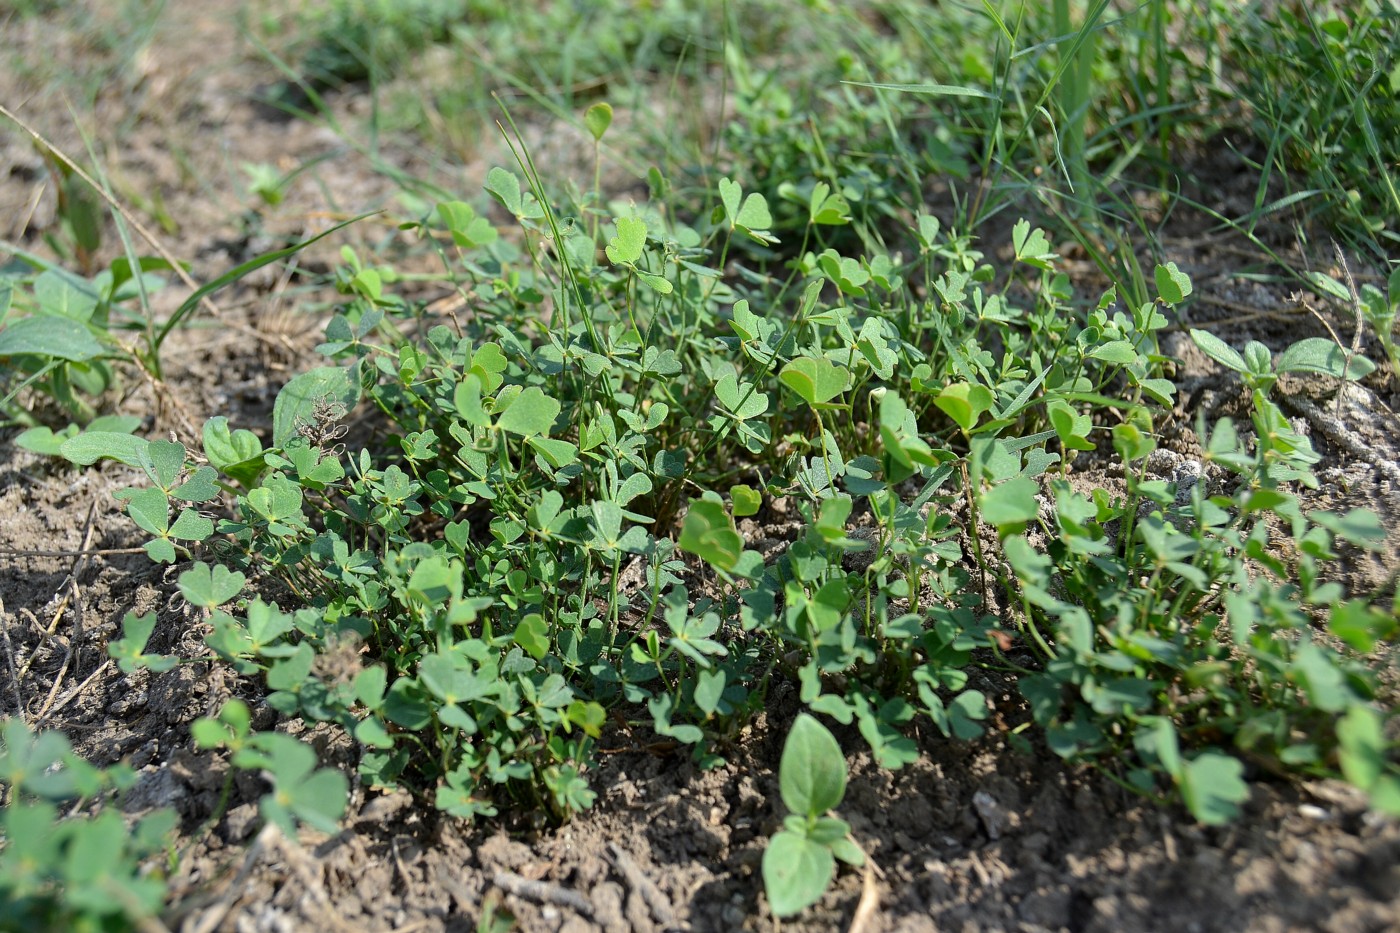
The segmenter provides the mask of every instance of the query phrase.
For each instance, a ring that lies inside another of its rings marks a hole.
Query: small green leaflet
[[[739,230],[761,243],[767,245],[779,242],[770,232],[773,221],[766,200],[762,194],[753,191],[744,199],[740,184],[728,178],[721,178],[718,187],[723,207],[731,230]]]
[[[600,142],[610,126],[613,118],[613,108],[606,102],[600,101],[590,106],[586,111],[584,117],[585,127],[596,142]]]
[[[717,569],[725,571],[733,570],[737,565],[743,549],[743,539],[735,529],[722,503],[701,499],[692,502],[685,520],[679,542],[681,548],[702,558]]]

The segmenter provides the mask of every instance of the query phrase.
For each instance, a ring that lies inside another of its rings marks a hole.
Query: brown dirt
[[[190,747],[187,725],[236,694],[248,701],[261,728],[276,722],[255,685],[204,664],[124,676],[105,656],[125,611],[160,613],[153,649],[199,653],[201,623],[173,596],[175,571],[128,552],[140,540],[111,497],[132,475],[117,465],[76,473],[5,443],[0,452],[0,621],[6,633],[0,712],[64,731],[97,764],[127,760],[143,777],[126,807],[175,806],[185,821],[171,926],[189,930],[473,930],[488,904],[500,904],[524,931],[770,930],[757,873],[765,838],[778,824],[775,763],[797,700],[783,692],[727,752],[727,765],[702,773],[683,757],[653,755],[628,734],[609,734],[591,780],[600,800],[562,830],[540,831],[520,823],[467,826],[400,799],[355,790],[341,834],[290,843],[256,827],[257,777],[239,776],[228,813],[207,833],[227,765]],[[1357,794],[1334,782],[1278,783],[1258,774],[1243,820],[1225,829],[1202,828],[1180,811],[1153,809],[1092,773],[1067,768],[1043,748],[1016,749],[995,735],[969,746],[920,730],[921,762],[897,773],[875,767],[855,731],[838,732],[853,769],[843,815],[878,869],[868,878],[847,869],[820,904],[784,929],[823,931],[874,931],[997,930],[1379,931],[1400,929],[1400,826],[1367,813]],[[171,4],[151,41],[100,93],[86,114],[119,192],[160,192],[179,229],[167,243],[203,276],[326,225],[330,217],[388,204],[395,186],[331,134],[306,123],[285,121],[251,101],[249,91],[276,78],[240,46],[226,4]],[[249,427],[265,426],[277,386],[309,359],[321,318],[277,311],[318,301],[270,273],[219,297],[227,320],[178,334],[170,380],[196,422],[219,413]],[[1396,380],[1376,377],[1341,409],[1341,431],[1311,413],[1331,414],[1333,386],[1283,385],[1290,414],[1306,422],[1325,457],[1313,506],[1373,508],[1400,541]],[[1229,273],[1258,252],[1237,239],[1205,235],[1187,219],[1168,231],[1164,248],[1197,282],[1192,324],[1223,328],[1231,342],[1260,339],[1274,346],[1325,328],[1281,287],[1242,282]],[[108,66],[74,21],[51,18],[3,23],[27,69],[0,69],[0,99],[74,153],[82,145],[42,63],[56,52]],[[42,163],[19,133],[0,129],[0,201],[0,234],[34,249],[55,215]],[[1166,347],[1179,360],[1180,416],[1167,445],[1183,457],[1197,455],[1193,407],[1239,416],[1238,386],[1175,332]],[[240,162],[268,162],[288,168],[327,156],[293,185],[284,204],[249,216]],[[1366,593],[1395,578],[1396,555],[1347,554],[1350,585]],[[1012,688],[984,674],[980,684],[1006,722],[1025,719]],[[418,175],[439,173],[406,143],[385,157]],[[309,736],[329,761],[345,761],[350,752],[334,735],[318,730]],[[488,161],[447,172],[458,190],[477,190]],[[137,387],[120,408],[144,414],[156,409],[148,388]],[[1080,482],[1114,483],[1090,461],[1076,473]],[[88,11],[100,31],[114,13],[95,2]],[[376,241],[384,229],[361,226],[347,240]],[[521,879],[542,883],[533,894],[505,893]],[[187,430],[175,417],[146,428]],[[359,104],[348,96],[337,103],[350,116]]]

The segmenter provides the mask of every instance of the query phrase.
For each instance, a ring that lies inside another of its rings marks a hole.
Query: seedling
[[[850,836],[850,824],[826,814],[839,805],[844,796],[848,776],[844,757],[833,735],[813,717],[804,713],[797,717],[786,741],[780,764],[779,779],[782,799],[790,814],[784,819],[784,828],[773,836],[763,856],[762,872],[771,912],[779,918],[795,915],[821,898],[835,875],[837,859],[856,867],[864,865],[866,856]]]

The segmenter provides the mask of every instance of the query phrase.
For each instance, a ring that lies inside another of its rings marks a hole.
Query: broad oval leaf
[[[1239,353],[1219,338],[1209,332],[1198,329],[1191,329],[1189,333],[1193,341],[1208,357],[1226,367],[1240,373],[1250,372],[1244,359]]]
[[[780,790],[783,801],[790,811],[801,816],[814,818],[822,815],[839,804],[844,795],[846,780],[846,762],[838,744],[830,732],[813,717],[803,712],[795,720],[786,742],[780,764]]]
[[[1371,373],[1376,368],[1374,363],[1361,354],[1350,354],[1331,339],[1314,337],[1297,341],[1280,353],[1275,364],[1276,372],[1313,372],[1342,379],[1344,371],[1347,379],[1358,380]]]
[[[784,830],[774,835],[765,852],[762,863],[762,873],[771,911],[778,917],[787,917],[798,913],[821,898],[835,873],[835,861],[831,850],[795,832]]]
[[[148,440],[125,433],[106,431],[88,431],[65,441],[60,448],[62,456],[76,464],[86,466],[102,459],[112,459],[133,467],[140,466],[141,456],[149,444]]]
[[[359,401],[359,385],[348,369],[337,367],[321,367],[298,375],[288,382],[279,393],[274,404],[273,419],[273,444],[283,448],[303,427],[318,424],[328,407],[343,406],[344,411],[334,412],[341,417]]]
[[[0,356],[33,355],[68,361],[79,362],[95,358],[103,354],[103,348],[86,325],[70,318],[54,314],[40,314],[21,319],[10,324],[0,331]]]

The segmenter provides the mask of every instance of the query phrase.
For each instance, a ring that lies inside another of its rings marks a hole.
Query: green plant
[[[134,930],[160,913],[166,893],[159,856],[167,851],[178,820],[174,810],[151,811],[131,823],[106,802],[133,786],[137,775],[127,766],[97,769],[73,753],[67,738],[56,732],[32,733],[22,721],[8,717],[0,725],[0,791],[4,794],[0,823],[0,929]]]
[[[1241,763],[1221,746],[1276,767],[1321,773],[1336,768],[1339,752],[1339,716],[1364,717],[1377,692],[1376,673],[1315,636],[1309,611],[1323,614],[1332,633],[1362,652],[1395,635],[1395,617],[1360,599],[1345,600],[1339,584],[1324,582],[1324,564],[1335,559],[1337,538],[1359,547],[1378,547],[1385,534],[1370,513],[1306,512],[1285,483],[1315,483],[1307,468],[1318,458],[1266,396],[1279,372],[1304,371],[1357,378],[1371,367],[1326,340],[1299,340],[1272,363],[1267,349],[1253,343],[1242,356],[1206,332],[1191,332],[1203,352],[1242,375],[1255,392],[1255,449],[1242,445],[1230,421],[1197,431],[1208,440],[1206,458],[1241,477],[1233,495],[1209,495],[1195,479],[1148,480],[1145,465],[1154,448],[1151,415],[1139,409],[1113,430],[1113,446],[1127,468],[1127,497],[1119,499],[1100,491],[1089,497],[1063,482],[1052,483],[1056,519],[1045,531],[1054,541],[1042,550],[1020,536],[1005,538],[1002,545],[1016,577],[1024,617],[1043,632],[1044,669],[1024,672],[1019,683],[1054,752],[1073,760],[1121,763],[1130,750],[1134,763],[1121,777],[1125,785],[1150,794],[1164,774],[1196,817],[1207,823],[1230,821],[1248,792]],[[1269,550],[1273,522],[1288,527],[1296,549],[1291,560]],[[1266,570],[1266,578],[1252,578],[1246,560]],[[1375,804],[1391,807],[1384,789]]]
[[[842,802],[847,779],[845,759],[832,734],[811,716],[800,713],[789,732],[780,763],[779,778],[782,799],[790,814],[784,819],[784,829],[774,834],[765,851],[761,867],[771,912],[778,918],[794,915],[819,900],[835,874],[837,859],[857,867],[864,865],[866,856],[851,838],[849,824],[827,814]]]
[[[162,348],[170,333],[184,322],[211,294],[257,269],[289,257],[347,224],[343,223],[301,243],[251,259],[196,290],[166,320],[158,321],[150,308],[150,297],[170,283],[163,271],[188,279],[186,272],[164,257],[137,257],[131,250],[91,277],[80,276],[34,254],[10,246],[15,260],[0,273],[0,387],[8,390],[0,401],[0,416],[30,428],[17,442],[43,454],[58,454],[58,446],[94,421],[102,396],[114,387],[123,364],[158,386],[163,387]],[[56,431],[41,422],[46,414],[36,403],[22,404],[18,400],[26,390],[54,403],[71,423]],[[118,415],[95,426],[94,430],[131,432],[140,420]]]
[[[841,861],[865,858],[836,816],[847,778],[840,747],[812,713],[855,728],[879,766],[896,770],[920,759],[915,723],[964,741],[1020,716],[1011,733],[1212,824],[1231,820],[1248,794],[1247,765],[1278,775],[1344,776],[1387,813],[1400,808],[1400,754],[1375,661],[1397,638],[1395,595],[1344,592],[1333,571],[1342,549],[1382,543],[1375,516],[1317,510],[1305,494],[1318,456],[1272,395],[1285,372],[1360,380],[1374,368],[1365,357],[1314,337],[1275,353],[1191,332],[1202,351],[1243,378],[1254,406],[1249,426],[1198,423],[1201,469],[1155,450],[1176,403],[1157,337],[1192,297],[1192,281],[1171,262],[1146,275],[1137,258],[1149,214],[1169,203],[1178,142],[1227,125],[1217,107],[1225,79],[1217,3],[942,5],[903,0],[811,5],[794,17],[781,4],[505,4],[338,2],[285,19],[266,11],[263,35],[286,26],[301,100],[407,191],[395,251],[343,248],[320,362],[285,383],[264,434],[211,417],[196,449],[135,436],[142,418],[99,415],[103,394],[131,367],[159,383],[161,343],[210,290],[292,250],[261,257],[196,292],[169,320],[154,320],[147,298],[179,264],[138,257],[119,222],[125,257],[93,269],[92,207],[73,204],[62,264],[19,251],[0,279],[0,351],[7,417],[31,427],[18,442],[82,465],[116,459],[139,478],[115,497],[208,627],[206,654],[186,659],[150,649],[157,618],[128,614],[108,653],[122,671],[216,662],[261,683],[279,716],[350,735],[363,786],[402,789],[451,818],[489,819],[509,809],[537,823],[565,821],[594,803],[589,773],[609,722],[664,738],[705,768],[721,763],[780,683],[802,703],[779,769],[788,818],[763,859],[772,912],[787,917],[819,899]],[[193,726],[195,745],[232,768],[254,771],[269,782],[259,810],[282,829],[337,830],[349,781],[289,734],[253,731],[248,708],[236,700]],[[490,169],[482,200],[461,200],[405,175],[380,154],[381,132],[398,124],[476,147],[475,111],[500,91],[516,167]],[[22,896],[40,914],[114,926],[70,892],[90,823],[111,832],[93,783],[78,819],[53,823],[62,848]],[[579,180],[535,161],[513,118],[547,113],[583,127]],[[1352,290],[1314,275],[1312,283],[1366,316],[1393,365],[1396,284]],[[22,864],[42,793],[15,779],[0,866]],[[368,77],[370,125],[347,131],[319,91]],[[1318,17],[1333,62],[1381,61],[1359,15],[1346,36]],[[1075,242],[1115,285],[1086,302],[1057,253]],[[112,876],[137,879],[142,912],[159,907],[143,844],[120,855]],[[979,667],[1015,682],[1028,707],[992,710],[972,676]],[[250,166],[252,194],[273,205],[294,176]],[[1009,225],[1009,244],[982,242],[988,218],[1009,210],[1049,214]],[[604,166],[633,170],[651,193],[609,191]],[[1384,114],[1375,79],[1355,126]],[[748,522],[784,528],[779,546],[753,539]],[[460,311],[424,299],[425,288],[455,293]],[[1083,489],[1086,462],[1102,487]]]
[[[1400,310],[1400,268],[1392,269],[1385,291],[1369,283],[1363,283],[1355,294],[1350,287],[1323,273],[1314,271],[1307,274],[1307,280],[1318,293],[1353,309],[1370,327],[1391,365],[1392,372],[1400,373],[1400,348],[1395,339],[1396,312]]]
[[[1251,107],[1247,117],[1269,149],[1261,164],[1261,196],[1270,177],[1280,177],[1290,200],[1311,202],[1311,212],[1323,215],[1347,239],[1379,256],[1391,251],[1398,235],[1388,220],[1400,214],[1400,194],[1394,174],[1393,142],[1400,128],[1400,63],[1395,54],[1400,34],[1400,14],[1388,3],[1368,2],[1351,5],[1325,3],[1283,7],[1267,15],[1246,7],[1236,15],[1229,49],[1235,90]]]
[[[1281,373],[1315,373],[1343,380],[1360,379],[1374,370],[1376,366],[1366,357],[1349,352],[1327,338],[1306,338],[1291,345],[1274,360],[1268,348],[1254,340],[1247,344],[1242,355],[1208,332],[1193,329],[1190,336],[1205,354],[1228,369],[1238,373],[1251,392],[1262,476],[1272,484],[1287,480],[1299,480],[1315,486],[1306,468],[1320,460],[1307,437],[1296,432],[1269,394]]]

